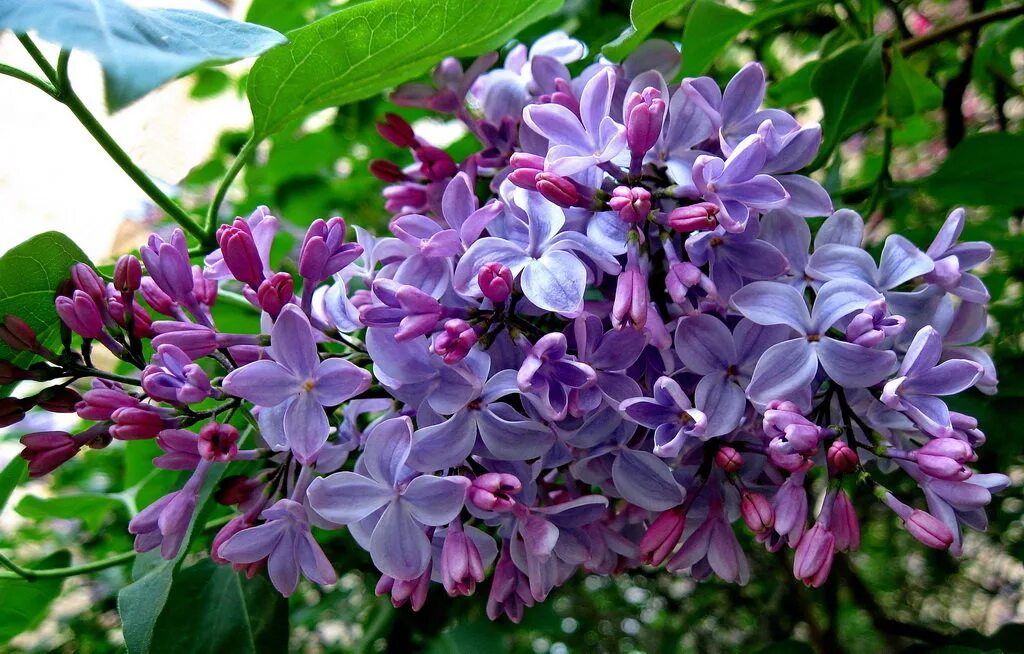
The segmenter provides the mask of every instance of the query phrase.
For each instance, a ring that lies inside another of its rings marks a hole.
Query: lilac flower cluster
[[[499,70],[492,54],[464,69],[455,59],[442,62],[432,84],[405,85],[394,100],[451,114],[481,140],[481,149],[461,162],[428,143],[393,113],[378,128],[383,137],[412,153],[412,165],[375,161],[370,169],[385,181],[391,236],[375,237],[356,226],[353,243],[341,218],[314,222],[291,261],[272,268],[269,251],[280,224],[265,208],[221,227],[204,267],[191,265],[184,235],[153,236],[137,258],[123,257],[110,284],[83,265],[76,267],[72,288],[56,301],[63,323],[83,338],[82,360],[44,350],[43,375],[88,366],[94,340],[141,370],[137,380],[100,376],[73,409],[96,425],[81,434],[32,434],[24,439],[33,474],[49,472],[86,445],[153,437],[165,453],[153,462],[159,468],[192,471],[187,484],[136,514],[130,525],[138,550],[178,554],[205,482],[216,466],[244,461],[246,473],[222,477],[214,497],[239,509],[213,540],[211,557],[254,575],[265,567],[278,591],[293,593],[301,575],[325,585],[337,576],[310,528],[347,529],[381,572],[378,592],[418,610],[435,582],[451,595],[472,595],[488,576],[487,614],[516,620],[577,571],[612,575],[644,564],[744,584],[750,575],[742,541],[795,550],[792,574],[813,587],[825,582],[835,553],[858,549],[860,532],[852,495],[878,498],[924,545],[961,553],[963,527],[985,528],[984,507],[1009,479],[970,468],[985,437],[972,417],[949,410],[943,398],[973,387],[992,394],[997,382],[991,359],[975,343],[985,334],[987,291],[972,271],[993,256],[988,244],[959,242],[965,212],[954,210],[926,251],[895,234],[886,239],[878,262],[862,247],[864,222],[851,210],[837,210],[819,183],[799,172],[816,156],[822,131],[776,109],[762,109],[766,75],[758,63],[746,64],[723,90],[706,76],[673,83],[681,58],[673,45],[652,40],[619,66],[601,60],[573,77],[566,66],[583,58],[583,46],[560,32],[512,50]],[[262,334],[235,334],[217,328],[211,310],[220,289],[233,290],[262,314]],[[915,481],[924,499],[896,497],[877,477],[899,471]],[[0,334],[9,344],[41,352],[35,338],[10,321]],[[807,218],[827,217],[813,235]],[[248,430],[231,426],[251,414]]]

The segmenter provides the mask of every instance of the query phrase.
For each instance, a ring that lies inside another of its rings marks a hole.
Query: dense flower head
[[[314,221],[289,257],[290,270],[276,270],[271,247],[280,224],[265,207],[221,227],[203,270],[191,265],[184,233],[153,236],[137,258],[121,259],[111,286],[83,265],[56,307],[66,327],[140,370],[138,378],[97,379],[74,409],[99,427],[80,436],[47,431],[23,439],[34,476],[105,440],[154,438],[163,452],[155,466],[192,472],[186,485],[141,511],[130,524],[138,548],[177,557],[210,476],[230,468],[213,495],[239,512],[214,539],[212,558],[254,575],[265,568],[279,592],[294,593],[301,575],[325,585],[337,576],[311,528],[348,529],[381,573],[378,593],[420,609],[432,583],[454,596],[487,593],[487,615],[515,620],[577,571],[607,575],[643,565],[665,566],[669,573],[746,583],[752,573],[741,541],[794,550],[793,575],[811,587],[823,584],[838,553],[858,549],[859,515],[847,487],[862,480],[923,544],[960,553],[963,527],[984,527],[984,507],[1009,479],[973,470],[984,436],[974,418],[950,410],[944,398],[974,387],[993,393],[998,382],[989,355],[975,343],[984,335],[988,293],[973,271],[993,254],[986,244],[959,242],[966,214],[956,209],[926,251],[897,234],[887,237],[878,262],[862,246],[864,222],[850,209],[837,210],[819,182],[800,173],[818,152],[821,128],[764,106],[765,69],[748,63],[723,88],[707,76],[673,82],[681,60],[673,45],[657,42],[619,66],[602,60],[569,74],[585,48],[561,32],[511,50],[499,69],[494,55],[440,64],[433,83],[399,87],[395,103],[451,114],[482,142],[479,150],[461,161],[431,143],[396,113],[387,115],[378,132],[409,155],[404,161],[375,161],[370,168],[383,181],[391,235],[374,236],[338,217]],[[218,326],[210,309],[221,287],[250,303],[261,333],[233,333]],[[61,365],[22,324],[7,320],[0,339]],[[879,470],[911,478],[922,498],[897,498],[875,475]],[[813,239],[807,218],[825,218]],[[15,401],[6,412],[16,419],[26,408]],[[229,467],[247,460],[246,476]]]

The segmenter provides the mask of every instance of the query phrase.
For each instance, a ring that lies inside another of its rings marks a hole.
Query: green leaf
[[[4,468],[0,473],[0,516],[6,504],[13,492],[15,488],[27,478],[27,472],[28,462],[19,456],[15,456]]]
[[[15,511],[24,517],[37,520],[50,519],[61,519],[65,520],[80,519],[90,531],[95,532],[101,528],[112,512],[124,507],[122,501],[115,497],[99,493],[84,493],[73,495],[61,495],[45,499],[30,495],[23,497],[15,507]]]
[[[172,560],[161,560],[151,552],[138,556],[133,571],[134,582],[119,591],[117,601],[118,611],[121,619],[126,648],[130,654],[142,654],[150,651],[158,619],[168,600],[177,569],[188,551],[197,521],[213,490],[226,468],[226,464],[214,464],[210,468],[199,495],[193,517],[176,558]]]
[[[62,578],[36,580],[31,582],[21,579],[0,579],[0,597],[5,598],[0,604],[0,643],[6,642],[20,633],[34,629],[46,616],[48,607],[60,594],[63,582]],[[34,569],[65,567],[70,565],[70,553],[62,550],[50,555],[34,564],[26,567]]]
[[[59,284],[70,276],[70,267],[77,262],[89,263],[88,257],[69,238],[58,232],[47,232],[33,237],[9,250],[0,260],[0,318],[13,314],[26,321],[37,333],[44,344],[44,327],[47,334],[56,335],[55,325],[59,322],[54,305],[54,295]],[[26,353],[16,353],[4,344],[0,342],[0,359],[12,360],[20,364],[26,364],[32,357]]]
[[[912,66],[902,56],[897,49],[893,49],[890,74],[886,90],[889,110],[894,117],[902,119],[940,107],[942,102],[942,91],[927,77]]]
[[[289,33],[289,44],[265,54],[255,63],[249,76],[247,92],[254,118],[255,137],[261,139],[279,130],[291,121],[302,118],[318,110],[366,98],[427,71],[446,56],[464,57],[477,55],[503,45],[521,29],[561,7],[562,0],[505,0],[489,3],[483,12],[479,0],[374,0],[343,9],[307,26]]]
[[[884,87],[884,74],[882,66],[882,37],[876,37],[844,48],[822,61],[811,80],[811,87],[820,100],[824,110],[823,130],[824,140],[817,158],[810,168],[817,168],[825,162],[839,143],[871,122],[877,114],[881,104]]]
[[[245,580],[229,566],[217,564],[207,559],[178,572],[164,609],[158,618],[150,653],[157,654],[237,652],[241,654],[263,651],[284,651],[287,647],[288,621],[287,601],[262,579]],[[268,637],[285,640],[273,649],[270,641],[259,639]],[[182,624],[188,624],[190,629],[182,629]],[[248,593],[244,587],[252,585]]]
[[[630,25],[614,42],[610,43],[602,48],[602,53],[611,60],[618,62],[627,56],[637,47],[663,22],[667,19],[682,12],[688,0],[633,0],[630,7]]]
[[[20,0],[0,0],[0,26],[20,33],[34,31],[42,38],[65,48],[87,50],[97,57],[104,71],[107,105],[113,111],[122,108],[171,79],[202,66],[222,64],[259,54],[286,41],[280,33],[262,26],[237,22],[210,13],[176,9],[137,9],[119,0],[48,0],[44,2],[24,2]]]
[[[698,76],[704,74],[718,55],[745,29],[753,24],[753,17],[723,4],[710,0],[697,0],[690,11],[684,29],[682,45],[684,76]]]
[[[1024,207],[1024,168],[1020,164],[1020,156],[1024,149],[1024,135],[1004,133],[983,133],[970,136],[957,145],[935,173],[923,180],[923,187],[926,192],[947,205],[992,206],[1007,208]]]

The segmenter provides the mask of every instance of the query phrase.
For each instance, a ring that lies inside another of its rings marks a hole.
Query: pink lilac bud
[[[433,344],[433,352],[441,357],[446,364],[454,364],[465,358],[478,340],[478,335],[473,326],[463,319],[449,319],[444,326],[444,330],[435,336]]]
[[[30,477],[38,477],[51,472],[75,456],[81,447],[72,435],[65,432],[51,431],[28,434],[20,439],[21,444],[25,446],[19,456],[29,462],[28,467]]]
[[[575,184],[570,179],[551,173],[543,172],[536,175],[535,182],[537,191],[551,202],[565,208],[577,206],[580,202],[580,194]]]
[[[963,481],[971,477],[973,473],[962,464],[975,461],[977,458],[971,446],[965,441],[955,438],[938,438],[930,441],[916,451],[911,453],[911,459],[917,463],[922,472],[936,478],[952,481]]]
[[[234,517],[219,530],[212,541],[210,551],[210,558],[216,563],[223,565],[231,563],[219,555],[219,550],[220,546],[236,534],[248,528],[254,526],[249,518],[243,514]]]
[[[203,268],[197,265],[192,265],[192,271],[194,288],[193,292],[197,301],[202,305],[207,307],[211,307],[215,304],[218,294],[218,284],[217,280],[207,278],[204,273]]]
[[[856,470],[860,463],[859,458],[855,450],[848,445],[845,441],[837,440],[832,443],[827,452],[826,457],[829,468],[834,475],[848,474]]]
[[[205,460],[213,462],[224,462],[231,461],[238,453],[238,442],[240,435],[237,429],[231,425],[213,422],[207,424],[200,430],[198,438],[198,453]]]
[[[433,332],[438,321],[443,317],[444,308],[436,299],[414,286],[401,284],[387,279],[377,279],[373,285],[373,293],[385,306],[375,306],[371,305],[360,307],[360,322],[368,326],[392,327],[397,325],[398,329],[393,337],[400,343]]]
[[[177,311],[177,304],[173,299],[157,286],[156,282],[150,277],[145,277],[141,280],[140,287],[144,299],[149,306],[159,313],[170,316],[176,315]]]
[[[488,472],[478,476],[472,482],[467,492],[467,500],[478,508],[486,511],[503,512],[511,511],[516,504],[512,496],[518,494],[522,489],[522,484],[516,476],[505,473]]]
[[[152,318],[142,305],[132,298],[132,310],[131,314],[132,322],[132,335],[137,338],[149,338],[153,336],[152,327]],[[128,316],[125,310],[124,298],[118,295],[108,297],[106,308],[111,317],[117,325],[123,328],[128,328]]]
[[[262,481],[242,475],[232,475],[221,480],[213,496],[217,502],[224,505],[244,505],[252,500],[265,485]]]
[[[350,264],[362,255],[364,249],[356,243],[345,243],[346,224],[342,218],[334,217],[327,221],[320,219],[311,224],[307,231],[300,251],[298,269],[303,278],[319,282],[328,278]]]
[[[30,379],[34,377],[33,373],[22,369],[16,366],[9,361],[4,360],[0,360],[0,385],[5,385],[19,381]]]
[[[115,267],[114,274],[114,287],[119,291],[123,293],[129,293],[137,291],[141,287],[142,273],[141,261],[133,255],[127,254],[120,257]]]
[[[420,170],[425,177],[432,181],[441,181],[452,177],[458,172],[458,168],[453,158],[445,151],[439,148],[431,146],[421,146],[415,150],[415,156],[421,164]]]
[[[820,587],[828,577],[833,561],[835,549],[835,538],[828,526],[819,519],[810,530],[802,535],[796,549],[793,570],[794,576],[808,586],[813,588]]]
[[[740,506],[741,517],[748,528],[755,534],[762,534],[772,529],[775,523],[775,514],[770,502],[763,494],[746,491],[742,495]]]
[[[9,315],[4,318],[3,323],[0,327],[0,339],[9,347],[17,351],[29,351],[40,353],[44,350],[38,342],[35,332],[25,321],[15,315]]]
[[[930,513],[910,507],[896,498],[892,493],[886,491],[882,498],[883,502],[901,518],[906,529],[914,538],[923,544],[934,549],[948,549],[953,542],[954,537],[948,526]]]
[[[906,321],[902,316],[887,316],[887,305],[884,299],[880,299],[867,304],[863,311],[852,318],[845,331],[845,340],[866,347],[874,347],[883,342],[886,338],[897,335],[903,331]]]
[[[248,285],[253,289],[258,288],[264,278],[263,264],[250,227],[247,221],[240,219],[236,219],[230,224],[222,225],[217,232],[217,240],[222,252],[224,263],[235,279]]]
[[[637,224],[646,219],[651,210],[652,205],[650,192],[643,188],[639,187],[632,188],[624,186],[619,186],[612,190],[612,196],[608,201],[609,207],[618,213],[620,219],[629,224]]]
[[[110,435],[119,440],[138,440],[152,438],[165,429],[176,427],[179,420],[167,417],[167,411],[148,405],[140,404],[135,407],[120,408],[114,411],[111,418],[114,423],[110,428]]]
[[[257,300],[261,308],[275,320],[285,305],[291,302],[294,296],[294,280],[288,273],[280,272],[272,275],[261,283],[257,291]]]
[[[716,465],[728,473],[735,473],[739,471],[743,464],[743,456],[735,449],[728,446],[723,446],[716,452],[714,460]]]
[[[165,429],[156,436],[156,443],[165,453],[153,459],[153,464],[157,467],[169,470],[195,470],[202,458],[199,453],[198,444],[198,434],[184,429]]]
[[[519,188],[536,191],[537,189],[537,179],[538,175],[542,174],[544,170],[529,168],[519,168],[510,172],[507,178],[512,184]]]
[[[986,441],[986,437],[984,433],[978,429],[978,423],[976,419],[970,416],[954,411],[949,412],[952,429],[953,427],[954,437],[967,441],[971,446],[976,448],[982,446]]]
[[[383,574],[375,588],[375,595],[380,596],[390,593],[392,605],[397,609],[408,602],[412,611],[419,611],[425,603],[429,589],[431,571],[429,567],[426,571],[414,580],[398,580]]]
[[[661,92],[653,87],[647,87],[641,93],[634,92],[627,99],[623,114],[626,130],[627,145],[634,158],[642,158],[657,142],[661,134],[667,108],[665,100],[661,98]]]
[[[474,542],[464,531],[460,522],[456,521],[448,528],[442,548],[440,566],[442,582],[449,596],[471,596],[475,590],[476,583],[482,582],[485,578],[482,560],[479,550]]]
[[[9,398],[0,398],[0,428],[6,427],[19,422],[26,417],[26,408],[23,401],[16,398]]]
[[[94,301],[97,306],[103,306],[106,298],[106,286],[102,279],[90,266],[82,263],[76,263],[71,269],[71,277],[76,288],[89,296]]]
[[[152,233],[147,244],[139,249],[149,274],[159,288],[171,298],[187,305],[192,299],[191,295],[194,285],[186,238],[181,229],[174,229],[170,241],[166,242],[158,235]]]
[[[105,332],[101,314],[94,300],[86,293],[80,290],[76,290],[71,297],[61,296],[57,297],[55,301],[56,310],[62,321],[73,331],[85,338],[92,339],[101,338]]]
[[[99,421],[110,420],[114,412],[119,409],[135,407],[140,404],[139,400],[123,391],[120,387],[102,385],[94,381],[93,388],[85,393],[81,401],[76,404],[75,411],[79,417],[86,420]]]
[[[386,210],[392,213],[415,213],[426,209],[428,205],[427,187],[421,184],[408,182],[390,186],[384,189],[385,205]]]
[[[822,435],[822,429],[803,416],[799,408],[791,402],[773,401],[767,405],[763,421],[763,430],[770,439],[769,446],[769,456],[774,464],[786,470],[793,472],[802,468],[809,463],[809,457],[816,452]]]
[[[478,282],[484,296],[496,304],[502,303],[508,298],[512,291],[513,279],[511,271],[508,266],[497,262],[488,262],[481,267],[478,273]]]
[[[675,508],[663,512],[651,523],[642,537],[639,544],[639,550],[642,560],[651,565],[661,565],[668,557],[679,542],[685,526],[685,512],[680,508]]]
[[[408,176],[404,173],[398,165],[390,161],[380,159],[372,161],[369,165],[369,171],[377,178],[387,183],[393,183],[407,180]]]
[[[418,142],[411,126],[405,119],[393,113],[387,113],[385,116],[385,121],[377,124],[377,130],[383,138],[400,148],[410,148],[416,146]]]
[[[625,270],[617,277],[616,290],[612,310],[612,316],[615,324],[631,323],[638,329],[642,329],[646,324],[650,306],[650,294],[647,279],[636,263],[627,263]]]
[[[512,622],[518,624],[522,619],[524,606],[532,606],[534,602],[529,585],[529,580],[523,572],[518,569],[512,559],[507,541],[502,546],[500,555],[492,576],[492,583],[486,606],[486,613],[490,620],[495,620],[504,613]]]
[[[527,169],[544,170],[545,160],[543,156],[524,152],[517,152],[512,154],[509,161],[510,165],[513,169]]]
[[[82,399],[81,395],[73,389],[63,386],[53,386],[45,389],[30,398],[32,404],[46,411],[54,413],[70,413],[74,412],[76,406]]]
[[[850,497],[844,490],[838,490],[831,511],[830,525],[835,539],[835,551],[854,551],[859,549],[860,539],[860,531],[859,522]]]
[[[707,201],[695,204],[677,208],[670,212],[667,219],[667,223],[670,228],[681,233],[714,229],[719,224],[716,217],[719,210],[717,206]]]

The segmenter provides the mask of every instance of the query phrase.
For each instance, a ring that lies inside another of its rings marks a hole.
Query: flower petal
[[[382,573],[399,580],[413,580],[420,576],[426,569],[430,562],[430,544],[423,527],[412,518],[404,502],[397,501],[390,504],[384,512],[374,530],[370,540],[370,552],[373,563]]]
[[[896,357],[894,352],[870,349],[862,346],[827,337],[820,340],[816,347],[821,364],[828,376],[842,386],[850,388],[864,388],[880,382],[896,368]]]
[[[395,496],[395,491],[371,479],[353,472],[345,471],[314,480],[307,491],[310,506],[313,511],[329,522],[340,525],[347,525],[361,520],[386,504]]]
[[[754,322],[763,325],[787,325],[805,335],[811,327],[811,320],[804,297],[793,287],[780,283],[764,281],[758,281],[747,285],[732,296],[731,301],[738,311]]]
[[[428,526],[440,526],[453,520],[464,506],[467,481],[464,477],[441,477],[430,475],[423,475],[412,480],[402,495],[401,501],[416,520]]]

